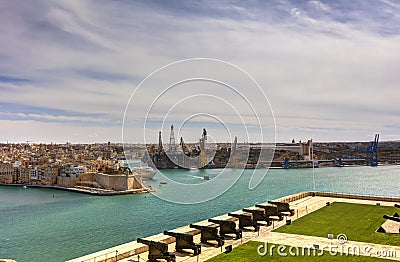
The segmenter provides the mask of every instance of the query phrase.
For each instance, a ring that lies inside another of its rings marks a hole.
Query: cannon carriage
[[[241,210],[248,213],[251,213],[253,218],[253,221],[259,221],[266,222],[266,226],[268,226],[272,225],[272,221],[266,214],[264,209],[255,209],[245,208]],[[260,223],[259,225],[261,225]]]
[[[223,237],[228,234],[233,234],[237,237],[235,238],[238,239],[242,238],[242,230],[238,229],[236,229],[236,224],[235,222],[230,220],[226,220],[214,219],[210,218],[208,221],[212,223],[219,224],[220,228],[220,236]]]
[[[192,228],[199,229],[201,232],[201,243],[208,244],[209,244],[209,241],[216,241],[217,243],[217,247],[223,246],[224,245],[224,241],[222,237],[219,235],[218,234],[218,225],[216,224],[209,225],[205,225],[189,224],[190,228]]]
[[[293,216],[295,212],[294,213],[294,209],[291,209],[289,203],[285,202],[269,201],[268,202],[268,203],[273,205],[277,206],[279,212],[284,215],[289,216]]]
[[[279,222],[280,221],[283,220],[283,214],[280,212],[279,211],[277,206],[276,205],[272,205],[256,204],[256,207],[264,209],[265,211],[266,216],[270,217],[271,220],[271,217],[278,217]]]
[[[247,227],[253,227],[255,232],[258,232],[260,228],[260,227],[259,223],[255,220],[253,220],[253,218],[252,214],[248,213],[244,213],[240,214],[236,213],[229,213],[228,215],[239,219],[239,229],[244,229]]]
[[[195,256],[201,253],[201,245],[197,244],[194,243],[193,239],[193,235],[185,233],[181,233],[168,231],[164,231],[164,234],[170,236],[175,237],[176,241],[176,246],[175,248],[177,252],[181,252],[185,249],[192,249],[194,253]]]
[[[169,252],[168,251],[168,244],[151,240],[143,239],[138,237],[137,242],[139,243],[146,244],[149,248],[148,262],[156,262],[160,259],[166,260],[168,262],[173,262],[177,261],[175,255]]]

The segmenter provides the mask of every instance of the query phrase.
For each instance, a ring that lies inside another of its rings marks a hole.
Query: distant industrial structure
[[[374,140],[369,142],[314,142],[310,141],[272,144],[250,143],[238,143],[237,136],[232,143],[211,143],[207,138],[207,130],[204,128],[198,143],[186,143],[181,136],[178,145],[175,140],[174,128],[172,125],[168,144],[163,144],[160,131],[158,144],[131,144],[113,143],[83,144],[35,144],[31,141],[16,144],[8,143],[0,144],[0,184],[58,185],[64,187],[85,187],[99,189],[116,190],[137,188],[136,182],[132,181],[130,171],[120,169],[119,162],[129,160],[133,160],[147,162],[149,166],[160,169],[179,168],[263,168],[267,167],[278,168],[293,168],[312,167],[362,165],[370,166],[400,164],[400,141],[379,141],[380,135],[376,134]]]
[[[183,168],[187,169],[196,168],[245,168],[249,169],[270,167],[293,168],[306,168],[324,166],[335,166],[360,165],[377,166],[379,161],[378,158],[378,146],[379,134],[375,134],[375,140],[369,143],[367,149],[364,149],[366,144],[361,142],[355,143],[314,143],[311,139],[305,142],[299,141],[297,144],[293,139],[292,143],[263,144],[259,143],[238,143],[236,136],[233,143],[207,143],[207,130],[203,129],[202,135],[198,144],[185,144],[184,140],[181,136],[179,147],[175,143],[174,129],[172,124],[170,135],[170,142],[167,150],[164,149],[160,130],[159,135],[158,148],[153,145],[146,145],[147,153],[143,159],[150,166],[160,169]]]
[[[378,158],[378,150],[379,134],[375,134],[375,138],[373,142],[372,140],[366,150],[360,151],[362,153],[366,153],[366,157],[365,158],[367,167],[368,166],[377,166],[379,161]]]

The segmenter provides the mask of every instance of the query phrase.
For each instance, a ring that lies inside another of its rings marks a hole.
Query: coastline
[[[78,193],[93,195],[102,196],[106,196],[125,195],[130,194],[147,193],[151,192],[151,188],[135,189],[119,191],[115,191],[102,189],[91,188],[79,187],[70,188],[68,187],[64,187],[53,185],[46,185],[24,184],[17,184],[13,183],[13,184],[0,183],[0,186],[4,186],[21,187],[25,186],[28,188],[43,188],[59,190],[68,191]]]

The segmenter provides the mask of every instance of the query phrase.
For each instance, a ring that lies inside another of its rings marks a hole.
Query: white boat
[[[28,187],[25,185],[22,187],[25,189]]]
[[[153,179],[153,178],[156,173],[156,171],[152,168],[148,166],[136,166],[138,167],[133,167],[133,168],[132,172],[136,174],[137,176],[143,180],[146,180]]]

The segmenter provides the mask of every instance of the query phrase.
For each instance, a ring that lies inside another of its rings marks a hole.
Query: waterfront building
[[[13,183],[14,171],[15,173],[14,167],[9,163],[0,163],[0,182],[3,183]]]

